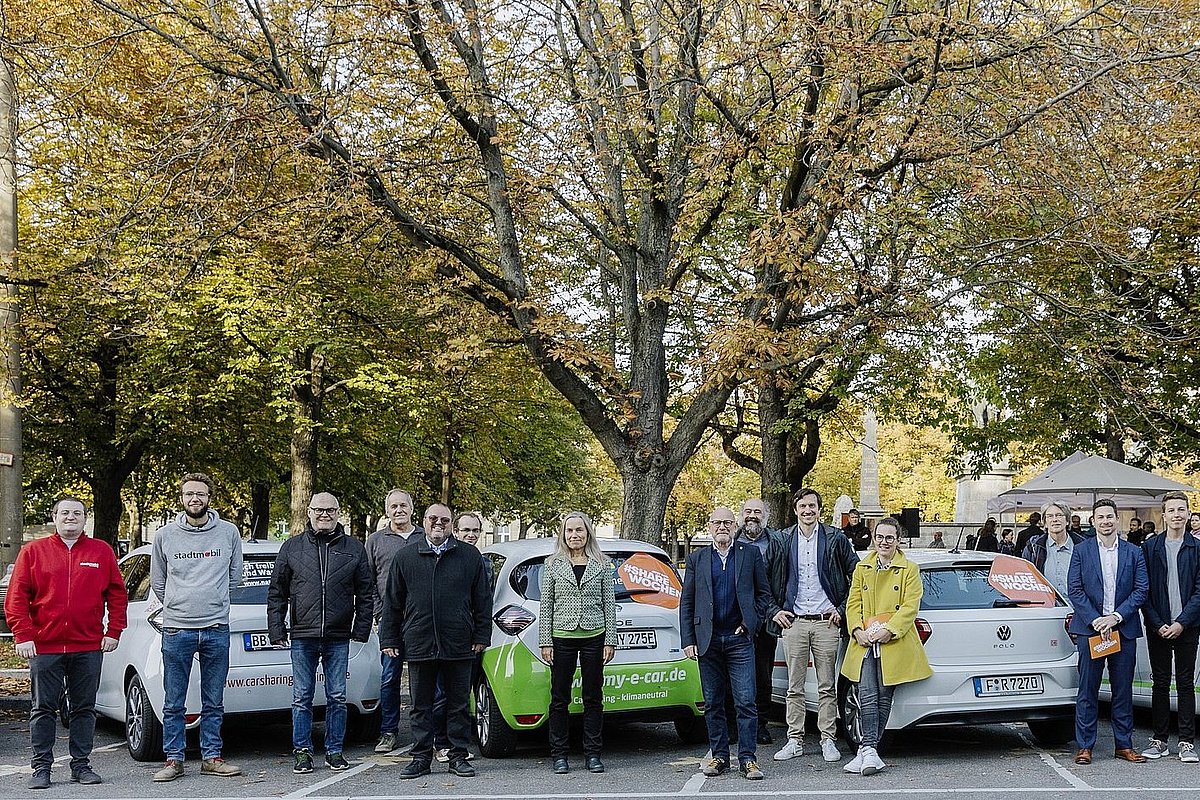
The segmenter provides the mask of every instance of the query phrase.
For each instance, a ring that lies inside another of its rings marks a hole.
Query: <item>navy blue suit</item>
[[[732,689],[738,729],[739,762],[744,764],[755,759],[758,723],[755,702],[754,636],[763,620],[778,611],[768,587],[765,565],[757,546],[733,542],[724,569],[732,579],[740,625],[732,632],[722,632],[713,623],[722,616],[714,601],[714,569],[721,571],[720,560],[712,546],[701,548],[688,557],[679,612],[682,647],[696,646],[705,705],[705,719],[712,756],[729,762],[729,734],[726,718],[726,686]]]
[[[1098,696],[1105,661],[1108,665],[1112,699],[1112,725],[1116,749],[1132,748],[1133,708],[1132,686],[1136,662],[1136,639],[1144,635],[1139,610],[1146,601],[1149,587],[1147,569],[1141,548],[1118,538],[1114,611],[1123,619],[1115,630],[1122,644],[1119,652],[1101,659],[1091,659],[1088,638],[1097,634],[1091,623],[1103,614],[1104,591],[1099,538],[1094,537],[1075,544],[1068,574],[1068,596],[1075,610],[1068,631],[1078,637],[1080,683],[1077,695],[1076,720],[1076,743],[1079,748],[1093,749],[1097,740]]]

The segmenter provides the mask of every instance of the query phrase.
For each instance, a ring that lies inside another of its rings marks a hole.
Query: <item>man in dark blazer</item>
[[[1169,754],[1168,737],[1170,718],[1170,698],[1173,661],[1178,712],[1179,758],[1184,763],[1200,763],[1194,747],[1195,723],[1195,667],[1200,636],[1200,542],[1187,532],[1189,509],[1187,496],[1180,492],[1170,492],[1162,497],[1162,511],[1165,528],[1163,534],[1148,538],[1143,545],[1149,580],[1149,595],[1143,609],[1152,679],[1152,721],[1154,733],[1142,755],[1154,760]]]
[[[680,607],[681,640],[686,656],[699,660],[711,759],[703,768],[704,775],[715,776],[729,770],[730,746],[725,707],[726,685],[732,689],[737,720],[740,771],[747,779],[758,780],[764,776],[756,761],[757,715],[755,705],[754,637],[762,620],[770,617],[777,610],[768,587],[765,565],[757,547],[741,542],[734,544],[735,517],[731,509],[719,506],[709,515],[708,528],[714,543],[692,553],[688,558]]]
[[[1132,748],[1133,718],[1132,686],[1136,659],[1136,639],[1144,635],[1138,611],[1146,601],[1149,586],[1146,565],[1141,548],[1119,538],[1116,505],[1105,498],[1094,503],[1092,521],[1098,536],[1079,543],[1073,550],[1068,575],[1068,594],[1074,609],[1068,632],[1077,637],[1080,679],[1077,695],[1076,722],[1077,764],[1090,764],[1097,733],[1099,691],[1105,662],[1108,666],[1112,698],[1112,721],[1116,758],[1136,763],[1146,762],[1146,758]],[[1093,659],[1089,640],[1098,634],[1119,637],[1120,651]]]

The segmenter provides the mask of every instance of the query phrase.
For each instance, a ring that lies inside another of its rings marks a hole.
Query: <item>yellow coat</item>
[[[877,570],[878,553],[873,551],[859,562],[853,573],[846,607],[847,629],[852,632],[864,626],[864,621],[881,614],[891,614],[885,626],[895,638],[880,647],[880,662],[884,685],[891,686],[925,679],[933,674],[914,624],[920,605],[923,589],[919,568],[898,549],[888,570]],[[867,651],[851,636],[840,672],[847,678],[856,682],[860,680],[862,663]]]

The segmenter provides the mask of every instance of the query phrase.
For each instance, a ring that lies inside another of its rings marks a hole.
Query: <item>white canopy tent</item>
[[[989,513],[1005,513],[1024,510],[1033,511],[1052,499],[1059,500],[1074,508],[1089,507],[1098,499],[1112,499],[1120,508],[1143,508],[1157,505],[1161,496],[1169,491],[1200,492],[1199,489],[1150,472],[1099,456],[1086,456],[1079,451],[1069,457],[1053,464],[1040,474],[1021,485],[999,495],[988,503]]]

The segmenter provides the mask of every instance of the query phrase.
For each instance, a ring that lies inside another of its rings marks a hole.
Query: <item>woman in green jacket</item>
[[[858,695],[862,725],[862,741],[856,757],[843,768],[848,772],[871,775],[886,768],[877,751],[890,711],[895,687],[900,684],[922,680],[931,676],[932,672],[914,624],[923,593],[919,567],[905,557],[899,548],[901,525],[889,516],[876,524],[873,536],[875,550],[860,561],[853,573],[847,602],[846,621],[851,637],[843,663],[842,675],[858,683]]]
[[[597,544],[591,519],[581,512],[570,512],[564,519],[557,540],[556,552],[545,561],[541,578],[541,607],[539,615],[539,641],[542,657],[551,666],[551,696],[549,708],[549,733],[553,771],[561,775],[569,772],[568,758],[569,710],[572,683],[577,663],[581,671],[584,731],[583,741],[587,769],[594,773],[605,772],[600,756],[603,719],[603,666],[613,658],[617,641],[615,596],[613,566]]]

